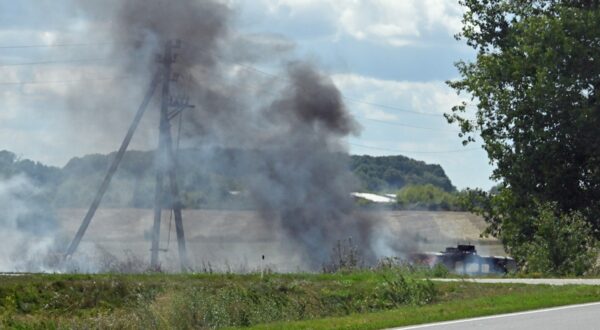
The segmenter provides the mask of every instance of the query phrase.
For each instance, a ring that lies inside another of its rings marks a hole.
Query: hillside
[[[363,189],[376,192],[387,191],[394,192],[406,185],[422,185],[431,184],[448,192],[452,192],[456,190],[440,165],[434,164],[429,164],[403,156],[384,156],[376,157],[364,155],[366,156],[351,156],[351,163],[350,168],[361,182]]]
[[[224,267],[231,267],[236,271],[256,269],[259,265],[261,255],[265,255],[267,264],[273,269],[286,272],[309,268],[308,256],[291,243],[279,226],[264,221],[258,213],[253,211],[185,210],[183,214],[189,254],[193,265],[200,268],[207,263],[218,269],[225,271]],[[465,212],[391,211],[366,212],[373,224],[372,228],[377,235],[376,252],[381,256],[395,256],[405,258],[408,252],[440,251],[449,246],[468,243],[475,244],[480,255],[505,255],[503,247],[496,239],[479,237],[487,225],[482,218]],[[93,251],[96,246],[102,251],[123,258],[126,251],[143,258],[147,257],[150,244],[150,234],[153,218],[152,210],[134,209],[111,209],[103,208],[98,211],[81,245],[81,251]],[[160,246],[166,250],[160,254],[165,261],[163,266],[168,269],[176,269],[178,264],[175,228],[169,221],[162,221]],[[60,209],[57,215],[58,225],[66,237],[72,237],[78,228],[85,213],[86,209]],[[326,249],[333,249],[335,241],[331,243]],[[163,219],[170,218],[165,211]],[[102,260],[99,256],[91,260]]]
[[[257,152],[235,149],[222,149],[208,153],[193,148],[179,151],[178,162],[180,187],[184,205],[188,208],[198,208],[202,207],[236,209],[246,209],[251,206],[241,184],[243,177],[250,175],[245,167],[259,156]],[[0,156],[0,175],[6,177],[21,173],[32,179],[36,185],[45,188],[45,198],[57,207],[86,207],[92,199],[115,153],[105,155],[97,154],[73,158],[62,168],[52,167],[26,160],[21,160],[8,151],[1,151]],[[358,180],[356,191],[394,192],[408,184],[431,184],[446,191],[456,191],[441,166],[429,164],[402,156],[375,157],[369,156],[349,156],[338,154],[349,164],[349,168],[356,176]],[[145,208],[152,207],[154,198],[154,154],[150,151],[128,151],[119,168],[103,201],[105,207],[126,207]]]

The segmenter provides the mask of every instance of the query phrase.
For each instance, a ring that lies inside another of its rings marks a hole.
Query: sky
[[[472,61],[476,53],[463,42],[455,40],[454,36],[461,28],[462,9],[455,0],[229,0],[227,4],[235,10],[235,28],[245,34],[287,40],[291,43],[297,56],[309,59],[330,75],[344,96],[348,108],[362,128],[360,135],[351,137],[348,142],[351,154],[386,155],[403,155],[430,163],[440,164],[457,188],[475,187],[489,189],[494,183],[488,179],[493,169],[479,143],[463,147],[456,127],[446,123],[443,114],[462,101],[471,102],[465,95],[458,95],[444,83],[460,77],[453,63],[459,60]],[[82,33],[87,22],[71,8],[68,1],[0,0],[0,150],[9,150],[22,157],[61,167],[71,158],[91,153],[115,151],[119,145],[101,145],[86,126],[95,124],[79,122],[64,114],[69,101],[62,97],[69,84],[18,84],[18,82],[49,81],[60,75],[62,81],[91,76],[101,78],[115,73],[94,63],[71,63],[32,65],[26,63],[99,57],[104,50],[83,47],[9,48],[20,45],[59,44],[65,40],[72,42],[99,42]],[[268,73],[270,67],[257,67]]]

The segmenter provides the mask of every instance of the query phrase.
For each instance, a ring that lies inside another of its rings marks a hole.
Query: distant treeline
[[[419,161],[403,156],[382,156],[378,157],[370,156],[351,156],[351,169],[360,181],[363,189],[372,192],[395,192],[405,186],[410,185],[432,185],[441,189],[447,192],[452,192],[456,190],[440,165],[427,164],[423,161]]]
[[[257,154],[250,151],[232,149],[212,150],[209,154],[193,148],[179,151],[177,164],[182,200],[186,208],[251,208],[250,198],[241,183],[244,175],[248,175],[243,169],[244,164],[248,164]],[[62,168],[47,166],[41,163],[20,159],[13,153],[6,151],[0,151],[0,177],[9,177],[18,174],[24,175],[41,188],[49,203],[57,207],[88,207],[115,154],[102,155],[96,154],[73,158]],[[339,154],[335,156],[348,158],[349,167],[356,175],[359,185],[356,190],[364,191],[396,193],[404,187],[429,185],[444,193],[454,193],[455,189],[441,167],[437,165],[431,165],[402,156],[375,157],[369,156],[348,156]],[[154,199],[154,153],[150,151],[128,151],[119,168],[103,201],[104,207],[124,207],[147,208],[152,207]],[[219,166],[223,164],[243,164],[239,166]]]

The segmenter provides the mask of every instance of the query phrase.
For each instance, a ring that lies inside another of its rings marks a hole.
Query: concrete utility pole
[[[145,111],[159,82],[158,75],[155,75],[141,104],[138,109],[125,137],[111,165],[106,174],[104,179],[77,232],[74,238],[68,247],[65,256],[67,258],[73,255],[76,250],[100,204],[117,169]]]
[[[155,75],[146,94],[112,163],[100,187],[73,240],[65,253],[65,257],[70,257],[76,250],[100,204],[136,130],[143,115],[158,85],[162,82],[162,88],[159,131],[159,144],[157,149],[155,162],[156,170],[156,182],[154,206],[154,220],[152,236],[151,259],[151,267],[155,269],[159,266],[158,257],[160,237],[160,225],[163,206],[167,204],[174,214],[180,261],[182,272],[189,269],[184,233],[182,214],[182,204],[180,199],[176,173],[176,156],[173,151],[170,120],[178,116],[185,108],[194,108],[185,100],[173,100],[170,96],[170,83],[173,79],[172,66],[177,56],[172,53],[174,49],[180,48],[180,41],[168,41],[165,46],[164,53],[160,61],[162,65],[162,73]],[[169,181],[169,188],[168,193],[163,192],[165,175]]]
[[[188,263],[182,216],[182,204],[180,199],[175,166],[175,155],[173,150],[172,141],[170,120],[176,116],[185,108],[193,107],[186,103],[176,102],[171,99],[170,94],[170,82],[173,80],[172,75],[172,64],[176,61],[176,56],[173,52],[174,49],[180,48],[180,41],[175,42],[169,41],[165,46],[165,50],[161,62],[163,66],[162,81],[162,94],[160,114],[159,135],[159,144],[156,154],[156,185],[155,190],[154,221],[152,235],[151,258],[151,268],[159,268],[158,254],[159,250],[161,217],[165,199],[164,186],[165,175],[168,176],[170,192],[167,201],[174,214],[180,262],[182,271],[186,271],[189,267]],[[179,108],[170,113],[170,107],[174,107]]]

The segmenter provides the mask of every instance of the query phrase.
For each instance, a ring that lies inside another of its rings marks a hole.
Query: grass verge
[[[355,314],[343,317],[337,317],[295,322],[282,322],[255,326],[249,329],[359,329],[363,330],[379,329],[453,320],[538,309],[573,304],[586,303],[600,301],[600,287],[582,286],[562,286],[558,287],[543,285],[499,285],[491,284],[477,285],[462,283],[462,291],[453,286],[443,288],[444,292],[461,291],[463,293],[453,297],[451,293],[441,302],[425,306],[408,306],[386,311],[362,314]],[[476,297],[478,290],[482,297]]]
[[[434,283],[424,280],[422,273],[387,270],[329,274],[270,274],[263,279],[258,275],[204,274],[171,275],[163,274],[127,275],[30,275],[14,277],[0,277],[0,328],[37,329],[69,329],[74,328],[97,329],[209,329],[241,326],[267,329],[372,329],[462,318],[600,300],[600,287],[567,286],[557,287],[516,284],[485,284],[462,282]]]

